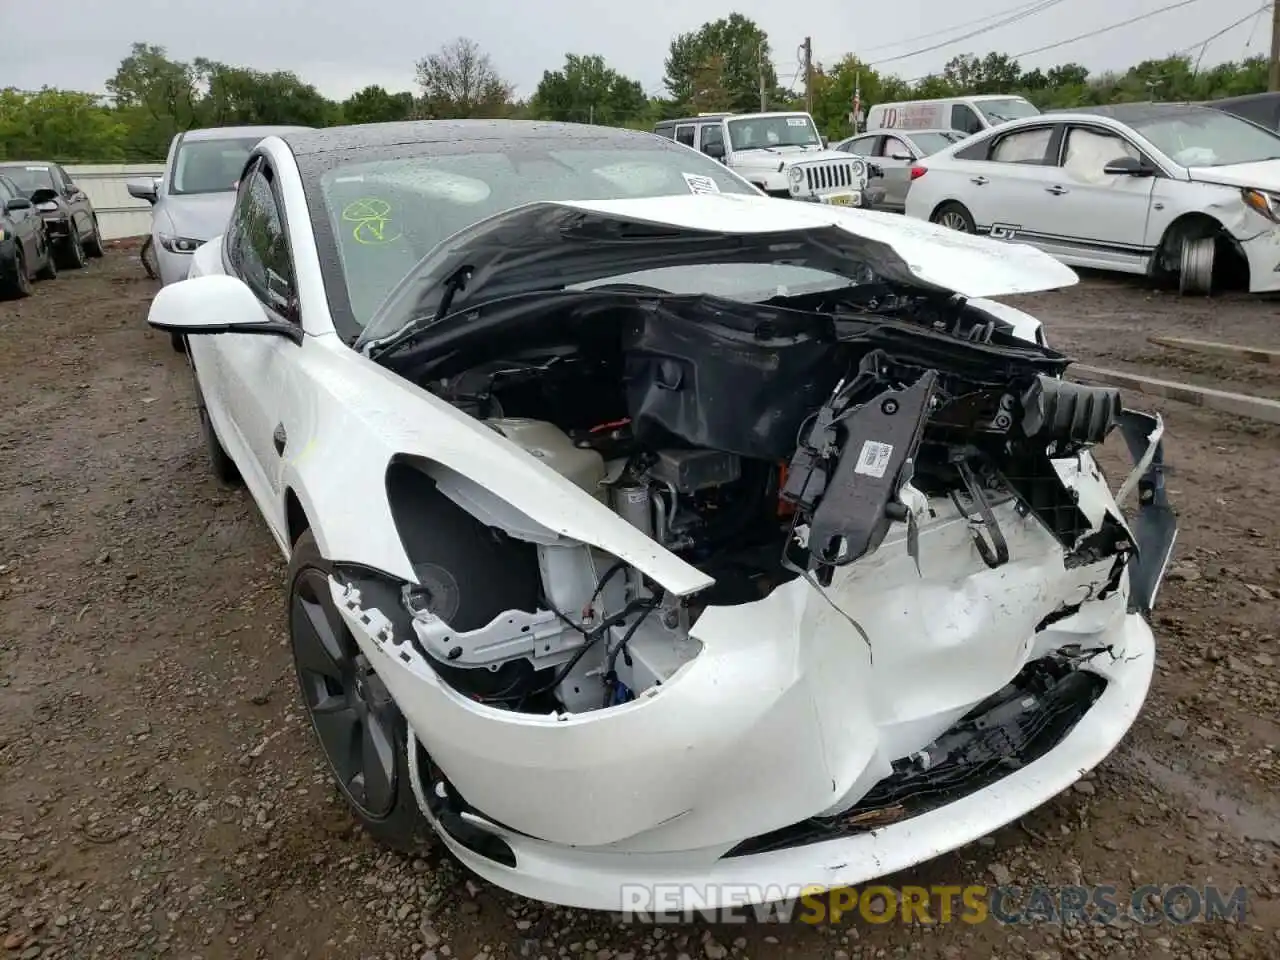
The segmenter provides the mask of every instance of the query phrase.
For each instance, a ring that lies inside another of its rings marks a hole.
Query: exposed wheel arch
[[[1149,271],[1154,280],[1168,282],[1178,280],[1180,292],[1206,295],[1223,286],[1249,286],[1249,269],[1247,259],[1236,240],[1219,220],[1212,215],[1197,211],[1181,215],[1168,226],[1153,255]],[[1196,245],[1195,255],[1190,261],[1197,273],[1195,277],[1183,277],[1184,251],[1191,243]],[[1213,238],[1215,242],[1211,250],[1196,242]]]
[[[302,535],[311,529],[310,521],[299,499],[291,487],[285,490],[285,505],[286,533],[291,547],[297,544]]]

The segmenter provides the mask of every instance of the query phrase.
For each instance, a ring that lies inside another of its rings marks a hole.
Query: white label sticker
[[[854,472],[876,478],[883,478],[887,469],[893,450],[893,445],[870,440],[864,442]]]
[[[808,127],[808,121],[803,118],[788,118],[786,123],[790,126],[795,127]]]
[[[718,186],[713,179],[707,176],[686,173],[682,174],[692,194],[720,194]]]

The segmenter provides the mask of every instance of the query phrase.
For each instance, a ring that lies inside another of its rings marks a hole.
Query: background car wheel
[[[969,211],[961,203],[949,202],[942,205],[933,213],[932,222],[960,232],[971,233],[976,233],[976,225]]]
[[[19,245],[15,251],[13,275],[4,279],[3,295],[8,299],[21,299],[31,296],[34,291],[32,281],[27,271],[27,267],[22,249]]]
[[[87,264],[87,258],[83,244],[72,228],[72,234],[67,238],[61,241],[56,249],[60,267],[66,269],[81,269]]]
[[[57,264],[55,254],[52,245],[46,243],[45,250],[45,261],[41,268],[36,272],[36,278],[40,280],[53,280],[57,278],[58,272]]]
[[[241,479],[238,469],[221,444],[212,425],[203,395],[193,367],[192,374],[195,387],[198,412],[212,472],[219,481],[228,485],[237,484]]]
[[[176,332],[170,332],[170,341],[174,352],[185,353],[186,349],[186,343],[183,335]]]
[[[303,702],[332,773],[353,814],[371,836],[390,847],[409,853],[419,848],[430,830],[414,798],[407,762],[405,722],[393,699],[347,628],[331,597],[327,566],[309,529],[292,548],[289,573],[288,620],[292,651]]]
[[[105,249],[102,239],[99,225],[95,215],[94,222],[93,231],[89,238],[84,242],[84,248],[89,257],[97,259],[105,256]]]

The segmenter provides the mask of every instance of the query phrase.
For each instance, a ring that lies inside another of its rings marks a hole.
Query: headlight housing
[[[1260,190],[1245,187],[1242,191],[1242,199],[1246,205],[1272,222],[1280,224],[1280,196]]]
[[[172,253],[185,254],[192,254],[205,242],[202,240],[161,233],[158,238],[163,248]]]

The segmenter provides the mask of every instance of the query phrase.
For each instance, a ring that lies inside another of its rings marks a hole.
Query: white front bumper
[[[753,604],[707,608],[692,630],[703,650],[664,685],[630,703],[565,718],[518,713],[480,704],[452,690],[408,643],[395,644],[383,616],[333,584],[338,609],[430,756],[468,804],[509,829],[478,821],[504,838],[518,860],[510,870],[444,838],[460,859],[481,875],[517,893],[574,906],[621,910],[627,903],[622,886],[635,883],[718,884],[753,882],[838,885],[858,882],[925,860],[983,835],[1052,797],[1107,755],[1129,727],[1145,696],[1152,668],[1153,640],[1144,620],[1126,614],[1127,589],[1091,601],[1107,578],[1111,561],[1065,570],[1060,547],[1034,517],[1021,517],[1011,502],[995,510],[1009,546],[1010,562],[990,570],[978,558],[964,519],[944,513],[920,532],[920,573],[908,555],[901,525],[873,554],[839,572],[823,598],[805,579],[794,579]],[[1027,662],[1067,644],[1112,649],[1088,665],[1111,682],[1078,726],[1054,749],[1014,775],[945,807],[868,834],[766,854],[720,859],[735,844],[811,817],[846,810],[892,770],[891,763],[926,746],[979,702],[1008,683]],[[1086,470],[1072,479],[1082,493],[1081,506],[1095,523],[1112,498]],[[1037,632],[1039,620],[1062,605],[1084,604],[1078,613]],[[870,647],[839,609],[850,612],[871,639]],[[698,903],[718,903],[714,889]]]
[[[677,911],[726,908],[750,903],[755,892],[788,891],[790,896],[806,887],[835,888],[862,884],[913,866],[977,840],[1029,812],[1063,791],[1112,752],[1134,721],[1147,694],[1154,663],[1154,639],[1144,619],[1130,614],[1102,639],[1124,649],[1124,655],[1116,660],[1101,656],[1089,667],[1110,681],[1099,699],[1056,749],[986,788],[925,814],[864,834],[767,853],[718,860],[719,850],[661,854],[632,854],[582,850],[540,842],[506,831],[498,830],[514,852],[519,867],[510,870],[470,851],[442,833],[451,851],[476,874],[512,892],[540,900],[588,909]]]

